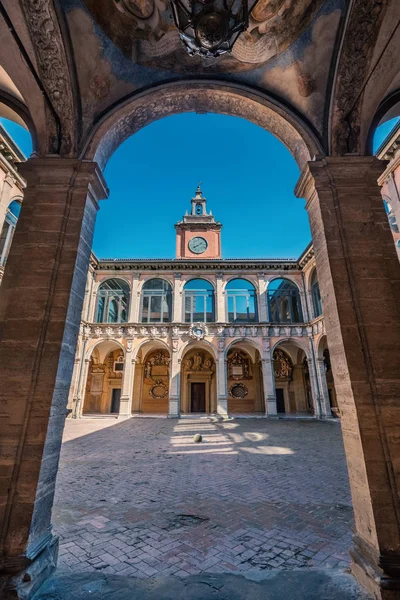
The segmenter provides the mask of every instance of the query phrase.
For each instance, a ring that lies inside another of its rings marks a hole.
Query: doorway
[[[280,412],[281,414],[286,412],[285,409],[284,393],[284,389],[280,388],[276,389],[276,395],[277,411],[278,415]]]
[[[111,413],[119,413],[120,406],[121,390],[120,388],[113,388],[112,390],[111,409]]]
[[[192,382],[191,385],[191,413],[205,413],[206,399],[206,390],[204,382]]]

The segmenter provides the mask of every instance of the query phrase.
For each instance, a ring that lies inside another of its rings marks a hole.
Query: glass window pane
[[[105,300],[103,297],[99,297],[97,313],[97,319],[96,319],[98,323],[102,323],[103,322],[104,314],[103,316],[104,310],[104,306]]]
[[[228,294],[228,320],[229,322],[233,322],[235,318],[235,297],[233,296],[229,296]]]
[[[154,295],[156,296],[151,296],[150,313],[150,322],[160,322],[161,320],[161,315],[162,297],[159,295]]]
[[[108,322],[113,323],[119,322],[118,321],[118,304],[116,300],[111,300],[109,304],[108,317]]]
[[[201,295],[196,295],[194,299],[194,306],[193,321],[204,321],[205,319],[205,296]]]
[[[191,316],[192,308],[192,296],[188,295],[185,295],[185,322],[191,322],[192,320]]]
[[[143,296],[143,300],[142,317],[142,322],[148,322],[149,314],[148,316],[149,298],[148,296]]]

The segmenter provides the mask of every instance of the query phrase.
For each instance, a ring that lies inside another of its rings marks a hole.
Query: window
[[[120,323],[127,322],[128,309],[129,303],[129,286],[126,281],[119,279],[108,279],[100,285],[98,294],[97,315],[97,322],[102,323]]]
[[[201,279],[194,279],[187,282],[184,289],[185,322],[189,323],[198,322],[214,322],[214,288],[208,281]]]
[[[314,269],[311,279],[311,291],[313,307],[314,315],[315,318],[322,315],[322,303],[316,269]]]
[[[147,281],[143,286],[142,305],[142,323],[160,323],[171,322],[172,314],[172,288],[170,283],[162,279],[155,278]]]
[[[275,279],[268,285],[268,300],[271,322],[282,323],[290,323],[303,322],[303,318],[301,309],[300,296],[297,286],[292,282],[286,279]]]
[[[228,321],[231,322],[253,322],[257,321],[255,290],[254,286],[248,281],[244,279],[235,279],[228,282],[226,287],[227,295]]]
[[[7,263],[6,262],[15,230],[16,224],[20,213],[21,207],[21,203],[15,200],[10,203],[8,207],[2,229],[0,235],[0,265],[3,266]]]
[[[202,208],[201,204],[197,204],[196,207],[196,215],[201,215],[202,213]]]

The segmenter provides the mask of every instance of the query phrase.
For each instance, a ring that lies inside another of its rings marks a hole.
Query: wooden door
[[[191,383],[191,413],[205,413],[205,408],[206,401],[205,394],[206,391],[205,386],[207,384],[200,382],[196,383]]]
[[[276,389],[276,395],[277,409],[277,413],[285,413],[285,411],[284,390],[282,389]]]
[[[120,404],[121,390],[120,388],[113,388],[112,391],[111,412],[112,413],[119,413]]]

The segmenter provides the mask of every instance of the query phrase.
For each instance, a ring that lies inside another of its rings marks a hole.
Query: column
[[[342,428],[355,516],[354,546],[351,552],[353,573],[376,597],[391,600],[397,597],[400,586],[400,473],[399,465],[400,398],[400,268],[378,186],[376,182],[386,165],[374,157],[349,156],[331,157],[308,163],[297,185],[296,195],[306,198],[315,254],[317,271],[324,310],[324,318],[337,396],[342,418]]]
[[[170,378],[169,401],[169,412],[168,417],[172,418],[176,418],[180,416],[180,376],[181,362],[178,356],[178,344],[174,344],[171,354],[170,371]]]
[[[312,358],[307,358],[308,370],[310,379],[311,391],[312,400],[314,413],[315,417],[320,418],[322,415],[321,402],[319,384],[316,371],[314,359]]]
[[[263,338],[263,347],[262,368],[263,384],[266,416],[277,416],[277,409],[275,389],[275,382],[274,377],[272,355],[271,357],[270,340],[267,338]]]
[[[80,368],[79,380],[76,397],[75,406],[72,415],[73,418],[81,418],[84,410],[84,406],[86,391],[87,380],[89,371],[90,363],[90,359],[86,358],[82,358]]]
[[[134,379],[135,360],[132,358],[133,342],[130,338],[127,342],[127,345],[125,355],[124,368],[120,402],[119,417],[127,418],[131,416],[132,412],[132,403]]]
[[[107,196],[107,188],[96,163],[53,157],[31,159],[20,165],[20,171],[27,181],[27,188],[0,292],[0,349],[1,381],[0,398],[3,428],[1,445],[2,467],[0,473],[0,519],[2,534],[0,551],[3,558],[0,574],[0,587],[3,591],[3,600],[20,597],[33,593],[54,568],[58,549],[58,541],[52,533],[50,520],[67,402],[74,362],[98,201]]]
[[[128,321],[130,323],[139,323],[140,299],[140,295],[138,291],[139,283],[139,276],[138,272],[133,274],[131,289]]]
[[[217,398],[217,414],[223,417],[228,417],[228,403],[227,380],[227,367],[225,355],[225,341],[222,337],[218,339],[218,357],[216,367]]]
[[[326,375],[325,362],[323,358],[317,358],[316,360],[318,383],[319,381],[320,396],[321,412],[323,417],[331,417],[332,415],[327,384]]]
[[[268,322],[268,315],[265,290],[266,292],[266,286],[265,277],[264,273],[258,275],[258,287],[257,296],[258,318],[259,322],[263,323]]]
[[[178,323],[183,322],[182,307],[182,297],[183,293],[181,289],[181,280],[182,276],[181,273],[174,273],[174,278],[173,301],[173,322]]]
[[[216,311],[216,323],[227,323],[226,306],[224,287],[224,281],[222,273],[216,273],[216,295],[215,299]]]

